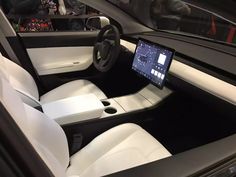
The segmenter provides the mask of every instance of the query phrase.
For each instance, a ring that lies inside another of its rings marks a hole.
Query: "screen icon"
[[[158,74],[157,70],[156,72],[155,70],[155,76],[159,75]]]
[[[164,80],[164,74],[162,74],[161,77],[162,80]]]
[[[151,74],[155,75],[153,74],[155,74],[155,70],[153,68],[151,71]]]
[[[167,56],[163,54],[160,54],[158,59],[158,63],[162,65],[164,65],[166,60]]]

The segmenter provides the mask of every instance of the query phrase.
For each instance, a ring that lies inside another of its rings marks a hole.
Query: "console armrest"
[[[61,125],[69,124],[82,121],[91,119],[100,118],[104,110],[104,107],[100,100],[93,94],[89,94],[85,95],[73,97],[72,97],[52,102],[42,105],[42,108],[44,112],[49,118],[53,119],[58,123]]]

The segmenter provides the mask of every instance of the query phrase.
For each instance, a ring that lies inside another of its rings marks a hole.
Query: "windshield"
[[[236,5],[236,0],[171,0],[107,0],[114,4],[140,21],[140,22],[153,29],[160,30],[166,30],[181,33],[208,38],[213,40],[222,42],[234,45],[236,44],[236,13],[235,9]]]

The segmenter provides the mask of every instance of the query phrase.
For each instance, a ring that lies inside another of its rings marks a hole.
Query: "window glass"
[[[82,3],[77,0],[30,0],[32,1],[24,0],[1,0],[1,5],[6,15],[16,32],[43,32],[66,31],[84,31],[88,30],[86,27],[86,21],[89,17],[94,16],[101,14],[100,12]]]
[[[147,0],[143,1],[139,0],[107,0],[120,8],[127,13],[128,13],[147,26],[157,30],[167,30],[178,34],[191,35],[207,38],[211,40],[229,43],[230,44],[236,44],[236,13],[235,9],[236,5],[236,0],[169,0]]]

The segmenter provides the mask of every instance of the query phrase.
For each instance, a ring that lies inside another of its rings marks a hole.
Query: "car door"
[[[17,58],[25,69],[26,69],[34,76],[35,80],[41,82],[37,85],[43,85],[44,91],[48,91],[66,82],[77,79],[87,79],[96,82],[100,80],[103,75],[97,71],[93,66],[93,46],[99,30],[91,30],[86,27],[86,20],[92,16],[103,16],[100,12],[83,4],[85,6],[86,12],[82,14],[74,16],[74,15],[30,15],[15,15],[3,13],[1,18],[4,18],[5,22],[4,28],[5,32],[5,36],[13,53],[15,53],[16,56],[8,55],[9,59]],[[41,29],[33,29],[37,25],[41,25]],[[44,26],[46,25],[50,26],[45,30]]]

